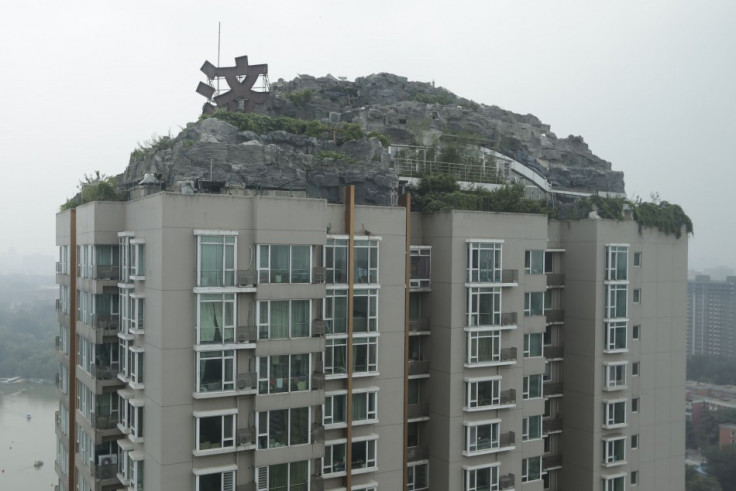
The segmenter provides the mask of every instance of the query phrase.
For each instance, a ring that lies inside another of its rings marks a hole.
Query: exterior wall
[[[700,275],[688,282],[688,325],[687,350],[688,354],[701,354],[721,356],[736,357],[736,276],[728,276],[726,281],[713,281],[706,275]]]

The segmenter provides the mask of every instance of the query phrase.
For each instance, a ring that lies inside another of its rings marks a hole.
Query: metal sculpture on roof
[[[234,112],[251,112],[257,104],[262,104],[266,102],[269,96],[268,69],[268,64],[249,65],[247,56],[235,57],[235,66],[227,67],[216,67],[207,60],[200,69],[207,77],[209,83],[199,82],[196,92],[206,97],[208,101],[203,105],[203,114],[210,114],[217,109],[222,109]],[[228,89],[220,90],[219,82],[224,79],[227,83]],[[254,88],[254,86],[259,80],[260,84]]]

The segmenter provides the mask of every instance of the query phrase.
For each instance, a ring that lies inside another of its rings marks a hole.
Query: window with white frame
[[[348,279],[347,269],[348,261],[348,238],[328,238],[324,247],[324,262],[326,274],[326,284],[348,284]]]
[[[143,361],[144,355],[142,347],[135,346],[128,349],[129,362],[128,364],[130,371],[129,383],[137,389],[143,388],[144,380],[144,366]]]
[[[468,304],[467,311],[467,326],[493,326],[501,324],[501,288],[495,287],[471,287],[467,289]]]
[[[537,375],[531,375],[523,377],[523,399],[530,399],[542,397],[542,373]]]
[[[477,283],[500,282],[502,274],[502,243],[498,242],[468,242],[467,281],[471,283]]]
[[[347,407],[347,393],[329,393],[325,395],[325,400],[322,413],[323,417],[323,425],[327,426],[329,425],[346,423]]]
[[[418,491],[427,489],[429,485],[429,463],[424,463],[420,464],[407,464],[407,491]]]
[[[90,468],[94,466],[94,438],[89,436],[83,429],[81,425],[77,424],[76,427],[76,440],[78,452],[83,462]]]
[[[195,449],[199,451],[218,449],[234,448],[235,441],[236,415],[234,411],[226,414],[202,415],[198,415],[195,411],[196,429]]]
[[[608,322],[604,322],[605,336],[605,351],[625,351],[627,348],[627,321],[610,321]]]
[[[197,329],[198,337],[198,344],[222,344],[234,342],[236,318],[236,301],[234,293],[220,293],[218,294],[198,294],[198,313],[197,317],[198,321]]]
[[[205,235],[197,235],[197,269],[198,287],[230,287],[235,285],[236,259],[236,250],[237,238],[234,232],[229,234]]]
[[[618,438],[604,439],[603,442],[603,463],[609,465],[619,465],[625,463],[626,457],[626,437],[616,437]]]
[[[544,314],[545,301],[544,303],[545,292],[525,292],[524,301],[524,316],[539,316]]]
[[[258,449],[266,449],[305,444],[309,443],[310,431],[310,407],[302,407],[258,412],[256,418]]]
[[[374,469],[377,465],[377,435],[370,435],[359,439],[354,437],[352,444],[352,456],[351,463],[353,472],[362,469]]]
[[[639,288],[634,288],[632,292],[632,302],[635,303],[640,303],[641,301],[641,289]]]
[[[258,245],[258,269],[259,283],[309,283],[311,279],[311,271],[312,247],[308,245]]]
[[[544,333],[531,333],[529,334],[525,334],[523,340],[524,344],[523,349],[523,354],[524,358],[537,357],[542,357],[542,349]]]
[[[626,368],[627,362],[615,363],[604,365],[604,381],[606,390],[616,390],[626,388]]]
[[[466,381],[466,407],[470,409],[483,408],[497,406],[501,404],[501,378],[495,378],[493,379]]]
[[[528,274],[543,274],[545,271],[545,250],[525,250],[525,272]]]
[[[378,273],[379,256],[378,253],[378,240],[357,238],[354,242],[354,251],[355,255],[354,262],[354,284],[379,284]]]
[[[626,402],[625,398],[620,400],[606,401],[603,404],[603,415],[604,419],[603,424],[606,428],[622,427],[626,425]]]
[[[463,491],[497,491],[499,488],[499,465],[493,465],[491,466],[476,467],[468,469],[466,468],[464,472],[464,482]]]
[[[537,480],[541,479],[541,455],[536,457],[531,457],[522,459],[522,469],[521,482],[528,482]]]
[[[226,350],[222,351],[201,351],[197,352],[197,382],[196,391],[199,393],[208,392],[231,391],[235,389],[235,373],[236,367],[234,350]]]
[[[137,278],[141,278],[145,277],[145,242],[140,239],[131,239],[130,244],[131,244],[129,250],[131,254],[130,267],[130,275]]]
[[[59,265],[57,269],[57,273],[64,274],[69,274],[68,268],[69,260],[69,245],[63,245],[59,247]]]
[[[501,361],[501,333],[498,331],[482,331],[475,330],[467,332],[467,354],[466,363],[471,364],[477,364],[497,362]]]
[[[378,371],[377,366],[377,337],[353,337],[353,373],[357,374],[364,373],[374,373]]]
[[[499,448],[500,444],[500,420],[492,420],[465,425],[465,452],[470,454]]]
[[[325,375],[339,375],[347,373],[347,337],[336,337],[334,338],[327,338],[325,341],[325,345],[324,364],[323,368]]]
[[[258,357],[257,365],[258,369],[258,394],[272,394],[310,390],[311,366],[311,354],[277,355]]]
[[[526,417],[522,419],[522,441],[534,440],[542,438],[542,415],[537,415]]]
[[[196,476],[196,491],[235,491],[236,475],[236,471],[234,470],[225,471],[206,474],[201,474]]]
[[[634,252],[633,261],[633,266],[636,267],[641,267],[642,252]]]
[[[638,484],[639,478],[639,472],[637,471],[632,471],[630,474],[630,482],[632,486],[636,486]]]
[[[134,401],[129,400],[127,405],[129,428],[129,436],[136,438],[143,438],[143,406],[137,403],[133,404]]]
[[[326,442],[325,447],[324,456],[322,460],[322,473],[326,475],[341,472],[345,472],[346,468],[346,444],[343,440],[338,442]]]
[[[352,418],[353,424],[357,424],[377,421],[377,393],[374,389],[370,391],[353,392]]]
[[[257,491],[294,490],[304,490],[308,489],[310,472],[309,471],[309,461],[304,461],[292,462],[281,464],[276,464],[256,468],[256,477]]]
[[[340,289],[331,289],[327,290],[323,305],[323,312],[327,334],[343,334],[347,333],[348,310],[348,291]]]
[[[640,362],[636,361],[632,363],[632,376],[639,376],[640,374]]]
[[[639,325],[633,325],[632,328],[632,339],[635,340],[639,340],[641,335],[641,326]]]
[[[624,284],[611,284],[605,286],[606,294],[605,317],[609,319],[626,318],[627,316],[627,307],[628,285]]]
[[[278,339],[304,337],[308,337],[310,333],[311,314],[312,310],[311,300],[277,300],[272,301],[258,301],[258,317],[257,322],[259,330],[259,339]]]
[[[413,288],[430,288],[431,264],[431,247],[427,246],[411,246],[410,255],[410,286]]]
[[[626,281],[628,278],[627,272],[628,256],[628,251],[629,247],[626,245],[610,245],[606,247],[606,280],[611,281]]]
[[[603,491],[625,491],[625,483],[626,475],[624,474],[614,476],[607,476],[603,478]]]
[[[631,435],[631,449],[633,450],[638,449],[639,443],[639,435],[637,434],[633,434],[635,435]]]
[[[377,310],[378,292],[376,289],[354,289],[353,310],[353,328],[354,332],[373,332],[377,331],[377,322],[378,314]]]
[[[639,411],[639,402],[640,400],[637,396],[636,398],[632,398],[632,405],[631,403],[632,409],[632,413],[638,413]]]

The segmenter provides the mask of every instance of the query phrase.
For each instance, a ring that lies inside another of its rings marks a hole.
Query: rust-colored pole
[[[346,349],[347,353],[347,401],[346,414],[347,426],[346,461],[346,477],[345,481],[347,490],[351,490],[352,475],[352,425],[353,419],[352,415],[353,409],[353,320],[354,298],[354,246],[355,238],[354,234],[355,224],[355,187],[351,185],[345,188],[345,228],[348,233],[348,281],[347,310],[348,314],[347,325],[348,336]]]
[[[409,323],[410,301],[410,273],[411,251],[411,194],[407,193],[401,197],[401,203],[405,208],[405,300],[404,323],[404,379],[403,402],[404,410],[403,433],[403,487],[404,491],[408,491],[408,410],[409,370]]]
[[[77,341],[76,331],[77,309],[77,279],[78,265],[77,244],[76,209],[72,208],[70,211],[69,280],[69,359],[68,382],[69,407],[68,416],[68,473],[68,491],[76,490],[75,465],[76,443],[76,402],[77,396],[76,391]]]

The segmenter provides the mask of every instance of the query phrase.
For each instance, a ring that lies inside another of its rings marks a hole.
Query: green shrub
[[[305,90],[290,92],[285,94],[285,97],[290,101],[297,105],[304,106],[312,100],[314,94],[312,89],[303,89]]]
[[[121,201],[125,199],[125,194],[118,191],[114,177],[105,177],[96,170],[96,177],[92,177],[85,175],[85,182],[80,182],[79,186],[80,190],[78,194],[61,205],[61,210],[67,210],[92,201]]]
[[[343,152],[331,151],[319,151],[315,156],[321,159],[332,159],[350,164],[356,164],[358,163],[356,159],[348,155]]]
[[[388,148],[389,147],[391,142],[390,141],[389,137],[383,134],[376,131],[372,131],[368,133],[367,137],[370,138],[374,138],[378,139],[381,144],[384,148]]]

